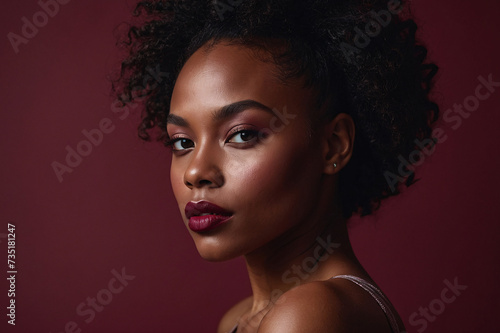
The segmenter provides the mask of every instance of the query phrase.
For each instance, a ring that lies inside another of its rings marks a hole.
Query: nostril
[[[207,185],[211,185],[214,184],[210,181],[205,179],[203,179],[196,182],[195,181],[195,185],[192,183],[188,181],[185,182],[185,185],[190,188],[192,188],[196,186],[199,187]]]
[[[202,187],[220,187],[224,182],[221,172],[219,170],[207,169],[191,168],[185,172],[184,177],[184,182],[185,186],[191,189]]]

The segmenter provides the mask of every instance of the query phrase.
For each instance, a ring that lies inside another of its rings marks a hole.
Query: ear
[[[324,173],[331,175],[338,173],[347,163],[350,159],[352,155],[355,133],[355,127],[353,119],[347,113],[341,113],[324,126],[323,140]]]

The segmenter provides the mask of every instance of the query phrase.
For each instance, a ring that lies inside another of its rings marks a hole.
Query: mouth
[[[232,217],[233,213],[218,206],[212,203],[205,201],[201,201],[197,202],[190,202],[186,205],[185,210],[185,215],[189,220],[188,227],[193,231],[197,232],[201,232],[211,230],[215,228],[228,221]]]

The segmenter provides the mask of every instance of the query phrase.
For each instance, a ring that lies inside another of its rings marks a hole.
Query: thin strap
[[[355,276],[349,275],[339,275],[332,278],[341,278],[349,280],[361,287],[369,293],[376,301],[382,309],[391,327],[392,332],[396,333],[400,332],[398,323],[389,305],[390,303],[383,293],[376,287],[365,280]]]
[[[238,324],[234,324],[236,325],[227,333],[235,333],[237,330]]]

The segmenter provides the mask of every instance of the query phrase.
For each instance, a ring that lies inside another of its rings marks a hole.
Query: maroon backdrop
[[[59,8],[47,8],[51,15],[40,14],[41,6],[36,0],[24,0],[5,3],[0,17],[1,45],[1,125],[0,300],[0,332],[213,332],[221,315],[234,302],[251,293],[242,259],[224,263],[208,263],[200,259],[181,221],[169,184],[169,153],[158,145],[142,143],[136,136],[137,113],[115,113],[107,75],[116,65],[114,28],[129,18],[132,1],[61,1]],[[478,89],[482,100],[474,98],[481,77],[500,82],[498,31],[499,3],[491,1],[425,1],[412,4],[430,55],[440,67],[437,98],[443,112],[465,102],[471,113],[448,113],[448,121],[439,122],[444,140],[426,160],[419,173],[421,180],[402,194],[385,202],[376,216],[351,220],[352,241],[359,258],[396,306],[410,332],[500,332],[496,320],[499,309],[499,218],[496,212],[499,202],[499,116],[500,87],[491,86]],[[15,297],[7,295],[10,287],[7,263],[8,222],[16,226]],[[15,326],[8,324],[9,302],[15,298]],[[67,162],[68,150],[80,150],[85,156],[78,160],[74,156]],[[52,167],[67,165],[59,179]]]

